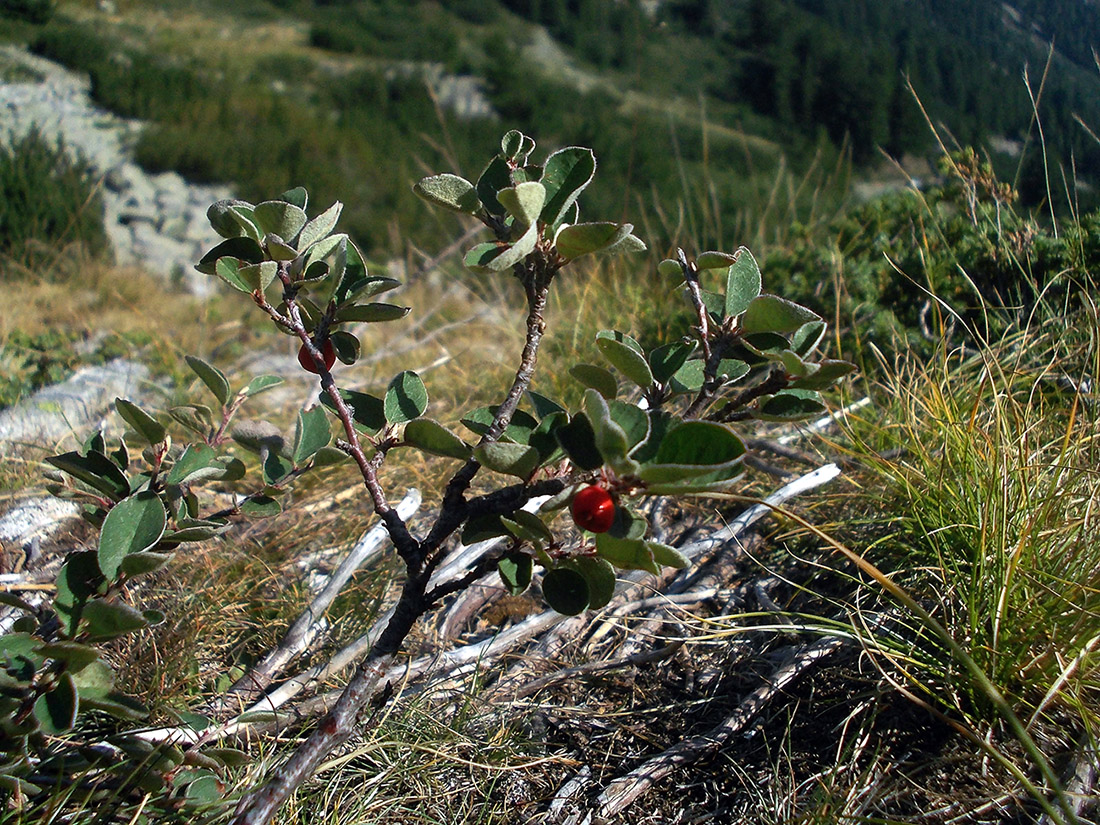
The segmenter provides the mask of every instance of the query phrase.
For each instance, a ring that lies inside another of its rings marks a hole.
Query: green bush
[[[102,254],[108,249],[108,243],[103,224],[101,200],[87,162],[80,156],[73,157],[60,139],[52,144],[35,128],[18,140],[12,133],[9,145],[0,145],[0,255],[25,261],[32,253],[33,241],[44,247],[75,242],[80,243],[92,254]]]
[[[53,0],[0,0],[0,17],[16,19],[39,25],[49,21],[55,10]]]
[[[820,234],[806,230],[787,248],[774,250],[767,258],[767,268],[783,280],[788,295],[818,311],[829,312],[834,306],[847,324],[846,349],[861,341],[888,344],[893,337],[902,337],[919,350],[927,351],[937,336],[938,315],[948,330],[962,322],[989,336],[999,334],[1004,325],[1027,315],[1041,293],[1049,300],[1064,293],[1069,279],[1087,280],[1086,273],[1100,270],[1100,213],[1091,213],[1057,231],[1014,207],[1019,195],[1009,186],[1000,182],[973,150],[967,149],[941,159],[942,181],[921,192],[909,190],[896,192],[854,208],[830,226],[826,244]]]

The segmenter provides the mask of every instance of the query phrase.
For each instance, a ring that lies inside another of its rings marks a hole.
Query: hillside
[[[0,740],[0,822],[99,825],[834,825],[1092,825],[1100,820],[1100,311],[1100,210],[1095,210],[1096,3],[918,0],[238,0],[0,0],[0,115],[25,135],[0,139]],[[1022,79],[1024,65],[1039,99],[1038,123]]]
[[[1016,183],[1028,205],[1047,198],[1045,159],[1056,209],[1089,207],[1100,189],[1100,147],[1088,131],[1100,123],[1100,72],[1087,61],[1098,31],[1094,5],[1069,2],[1008,6],[996,3],[746,0],[736,3],[490,0],[483,2],[252,2],[228,6],[194,0],[116,3],[109,15],[90,3],[61,3],[46,23],[8,22],[8,37],[30,43],[39,53],[92,75],[95,98],[117,114],[153,121],[138,145],[138,160],[151,170],[175,170],[196,181],[234,184],[244,198],[310,180],[322,199],[343,191],[355,234],[368,250],[405,254],[388,224],[419,224],[410,194],[396,183],[446,157],[471,177],[485,127],[499,123],[539,135],[544,145],[578,142],[594,146],[616,186],[596,206],[616,212],[641,208],[652,231],[669,243],[677,230],[670,204],[681,203],[696,243],[716,246],[756,227],[779,177],[790,176],[779,188],[799,192],[789,207],[801,221],[813,220],[845,199],[844,179],[827,173],[850,152],[857,178],[881,174],[880,150],[898,159],[937,155],[936,140],[906,84],[910,83],[947,146],[972,145],[991,153],[998,175]],[[1039,95],[1043,145],[1022,75],[1026,66],[1033,94]],[[910,175],[925,174],[927,163],[913,162]],[[407,238],[417,244],[433,228]],[[1048,68],[1047,42],[1056,46]]]

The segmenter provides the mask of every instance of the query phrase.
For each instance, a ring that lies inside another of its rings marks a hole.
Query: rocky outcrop
[[[138,398],[142,385],[149,380],[149,371],[145,366],[126,360],[118,359],[104,365],[81,368],[65,381],[38,391],[28,399],[11,408],[0,411],[0,456],[5,453],[4,442],[48,447],[75,433],[83,434],[93,427],[111,406],[116,397]]]
[[[7,140],[9,135],[22,136],[34,126],[50,141],[60,138],[69,149],[82,155],[100,177],[105,227],[118,264],[135,264],[167,277],[178,278],[194,293],[205,294],[212,286],[210,279],[193,271],[194,262],[219,239],[209,226],[204,213],[212,201],[232,196],[229,187],[188,184],[178,173],[148,174],[132,161],[132,147],[142,128],[140,122],[124,120],[97,107],[89,100],[89,79],[13,46],[0,47],[0,140]]]

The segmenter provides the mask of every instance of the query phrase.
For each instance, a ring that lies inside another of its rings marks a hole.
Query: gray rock
[[[0,411],[0,454],[4,454],[3,442],[45,444],[52,444],[73,433],[83,433],[98,424],[110,409],[116,397],[137,398],[143,384],[148,381],[149,371],[145,366],[121,358],[104,365],[81,368],[66,381],[39,391],[26,400],[8,409]]]
[[[20,138],[34,126],[51,142],[60,138],[69,149],[81,155],[101,177],[105,227],[118,264],[135,264],[168,278],[183,275],[186,288],[199,295],[212,292],[212,280],[192,270],[201,254],[221,240],[205,221],[205,210],[211,202],[232,196],[227,186],[191,185],[174,172],[149,175],[132,161],[132,148],[143,124],[121,119],[94,106],[89,99],[89,79],[16,47],[4,46],[0,48],[0,69],[12,65],[23,70],[0,75],[18,79],[0,81],[0,107],[4,125],[0,140],[7,140],[10,133]],[[153,227],[159,238],[132,229],[137,223]]]
[[[76,502],[52,497],[29,499],[18,503],[0,518],[0,542],[9,543],[20,547],[36,538],[43,538],[67,520],[78,516],[80,507]]]

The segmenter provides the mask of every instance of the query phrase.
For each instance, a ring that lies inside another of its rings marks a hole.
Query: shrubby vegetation
[[[62,141],[50,142],[34,129],[20,138],[10,135],[0,145],[0,257],[16,262],[26,262],[44,254],[52,255],[57,247],[69,244],[78,245],[87,253],[97,255],[107,251],[107,240],[103,224],[102,203],[86,162],[68,151]],[[6,272],[13,273],[13,268],[5,267]]]
[[[988,337],[998,337],[1008,325],[1029,315],[1041,293],[1045,302],[1065,301],[1067,311],[1078,305],[1083,294],[1074,285],[1087,282],[1100,266],[1100,211],[1057,226],[1019,208],[1016,190],[996,178],[990,165],[980,160],[975,151],[967,150],[941,158],[939,166],[944,182],[925,189],[898,191],[852,209],[824,230],[799,232],[786,248],[778,248],[766,257],[768,270],[778,274],[792,296],[823,313],[835,311],[849,322],[845,348],[850,352],[857,342],[889,346],[899,337],[918,350],[929,350],[945,329],[974,327]]]

